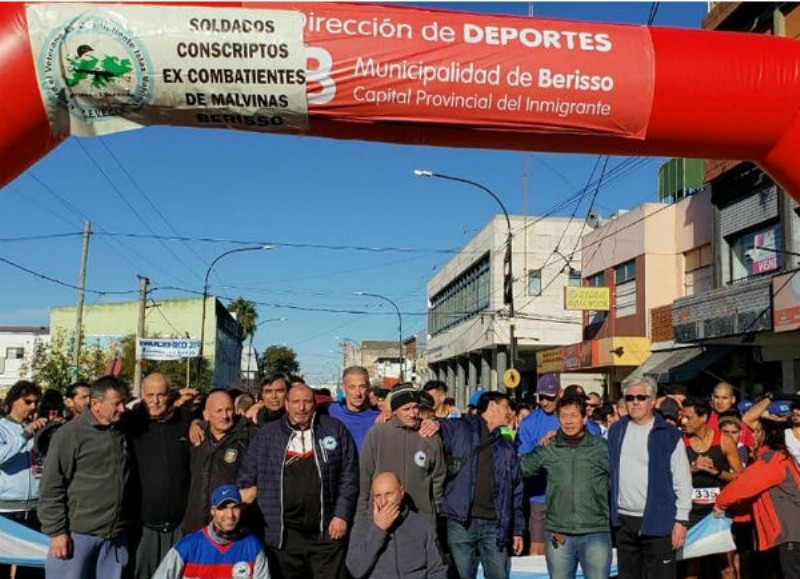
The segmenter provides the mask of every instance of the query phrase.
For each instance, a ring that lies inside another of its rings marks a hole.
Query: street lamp
[[[383,300],[391,304],[394,308],[397,314],[399,325],[399,344],[400,366],[400,377],[399,375],[400,382],[404,382],[405,373],[404,368],[405,357],[403,347],[402,315],[397,304],[388,297],[378,294],[377,294],[358,291],[353,293],[358,296],[368,296]]]
[[[515,336],[515,314],[513,284],[512,255],[512,228],[509,214],[503,202],[492,190],[480,183],[464,178],[437,173],[429,170],[415,169],[413,173],[418,177],[435,178],[457,182],[473,186],[485,192],[498,203],[505,218],[507,226],[507,232],[504,262],[504,283],[503,294],[504,304],[509,307],[509,348],[510,368],[514,368],[517,354],[517,348]]]
[[[275,247],[271,245],[259,245],[232,249],[221,254],[212,261],[205,273],[202,304],[202,313],[200,331],[199,355],[197,365],[197,378],[199,382],[201,377],[202,363],[204,348],[205,327],[206,313],[206,304],[209,288],[209,278],[212,271],[216,264],[222,259],[227,256],[235,253],[264,250],[271,250]]]

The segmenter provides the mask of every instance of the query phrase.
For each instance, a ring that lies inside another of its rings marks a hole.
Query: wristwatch
[[[676,524],[677,523],[681,525],[685,528],[688,528],[689,524],[689,522],[685,520],[676,520]]]

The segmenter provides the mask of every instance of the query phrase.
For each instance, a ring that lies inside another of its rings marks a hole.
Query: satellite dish
[[[599,213],[593,211],[588,213],[586,220],[586,224],[593,229],[600,227],[604,221],[602,217]]]

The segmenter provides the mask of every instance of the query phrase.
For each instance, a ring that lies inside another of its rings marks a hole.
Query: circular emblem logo
[[[236,460],[238,456],[238,451],[232,448],[226,450],[223,457],[223,461],[228,464],[233,464]]]
[[[54,28],[54,32],[49,36],[39,57],[42,74],[40,81],[43,91],[52,105],[69,110],[71,115],[86,123],[97,123],[134,111],[151,102],[153,94],[153,68],[149,55],[132,32],[121,23],[102,17],[88,15],[64,23]]]
[[[417,466],[422,467],[426,467],[427,456],[424,451],[420,450],[415,453],[414,457],[414,461]]]
[[[325,450],[331,451],[337,449],[337,443],[336,439],[332,436],[327,436],[321,440],[322,445]]]
[[[232,572],[231,579],[249,579],[251,576],[249,563],[242,561],[234,564],[232,568]]]

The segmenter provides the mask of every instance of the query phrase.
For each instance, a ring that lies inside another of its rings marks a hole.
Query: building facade
[[[6,390],[19,380],[27,378],[20,371],[26,366],[30,366],[37,343],[47,344],[49,340],[49,328],[33,326],[0,326],[0,396],[4,396]]]
[[[516,344],[517,358],[513,365],[521,373],[520,396],[536,387],[536,351],[579,341],[581,332],[581,315],[577,312],[565,311],[563,307],[563,287],[580,284],[580,239],[584,221],[557,217],[511,216],[513,282],[507,287],[505,259],[508,230],[504,216],[496,216],[428,282],[428,337],[426,353],[429,376],[445,381],[457,404],[464,407],[472,393],[479,387],[488,390],[504,390],[503,373],[511,367],[509,356],[512,323]],[[507,289],[512,292],[516,315],[511,319],[509,306],[506,302]]]
[[[240,327],[237,321],[215,297],[209,296],[206,302],[206,309],[203,354],[207,364],[213,369],[212,387],[228,388],[239,384],[242,353],[242,346],[239,340]],[[139,306],[139,302],[133,301],[84,306],[83,317],[84,344],[105,347],[120,341],[122,337],[136,334]],[[170,299],[154,301],[146,308],[144,337],[187,337],[199,338],[203,303],[203,298],[186,299]],[[69,341],[74,333],[76,311],[74,306],[52,308],[50,314],[50,324],[53,332],[63,330]]]
[[[671,308],[676,298],[705,292],[711,286],[711,213],[710,192],[704,191],[688,196],[673,196],[675,203],[645,203],[629,211],[618,211],[611,219],[598,221],[598,227],[583,236],[581,246],[583,287],[607,290],[607,303],[583,312],[583,334],[581,342],[539,353],[539,372],[598,372],[604,377],[603,386],[606,395],[613,399],[619,396],[621,383],[635,372],[652,375],[669,371],[672,351],[681,348],[684,363],[702,354],[699,348],[684,349],[673,342]]]
[[[705,176],[711,191],[712,214],[711,265],[711,286],[707,291],[677,300],[673,306],[672,317],[676,341],[728,347],[731,351],[725,360],[724,374],[718,376],[740,388],[740,395],[751,396],[766,390],[794,392],[800,379],[800,337],[797,311],[800,306],[800,280],[798,275],[800,244],[800,221],[797,204],[761,170],[749,162],[716,160],[708,162]],[[800,11],[796,3],[715,3],[702,24],[706,29],[743,31],[799,38],[800,34]]]

